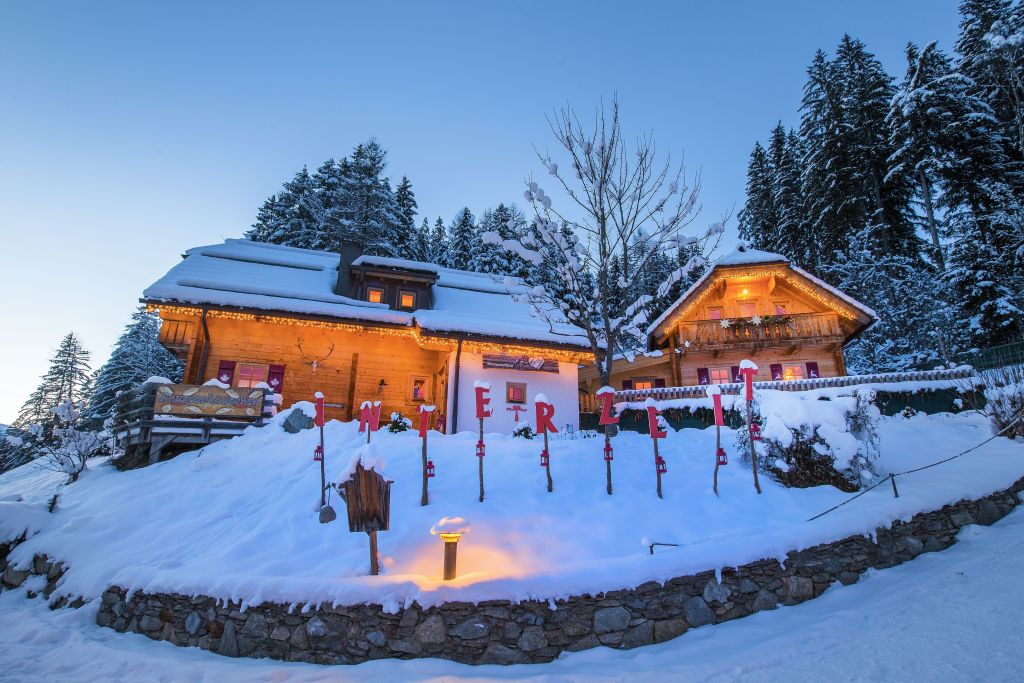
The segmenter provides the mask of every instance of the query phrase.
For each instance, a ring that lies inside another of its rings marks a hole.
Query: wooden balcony
[[[735,349],[758,349],[771,347],[789,349],[792,353],[807,344],[843,344],[843,335],[836,313],[813,313],[787,316],[785,321],[775,321],[756,325],[733,322],[729,327],[722,327],[722,320],[706,320],[680,324],[680,343],[689,342],[689,349],[696,351],[711,351],[717,354],[723,351]]]

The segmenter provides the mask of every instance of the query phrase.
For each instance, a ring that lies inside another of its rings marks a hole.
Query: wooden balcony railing
[[[756,325],[733,320],[728,327],[722,327],[722,320],[710,320],[685,323],[680,326],[681,342],[690,341],[690,347],[699,350],[715,350],[756,345],[780,345],[797,341],[841,341],[843,336],[835,313],[791,314],[783,319],[773,318]]]

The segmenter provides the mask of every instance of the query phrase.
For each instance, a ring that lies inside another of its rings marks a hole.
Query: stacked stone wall
[[[980,500],[965,500],[876,531],[874,540],[861,535],[789,553],[783,564],[772,558],[721,570],[719,581],[714,570],[595,595],[583,595],[557,601],[552,610],[548,602],[495,600],[478,603],[451,602],[425,609],[415,605],[392,614],[375,604],[315,608],[305,612],[269,602],[243,610],[238,603],[218,601],[210,597],[136,592],[129,598],[125,589],[113,585],[103,595],[96,622],[120,631],[131,631],[184,646],[194,646],[228,656],[267,657],[281,660],[326,663],[354,663],[383,658],[439,657],[472,664],[547,663],[562,653],[600,646],[631,648],[672,639],[692,628],[728,621],[782,605],[794,605],[818,596],[834,583],[853,584],[868,568],[885,569],[952,545],[960,528],[970,524],[990,525],[1019,505],[1024,478],[1009,488]]]

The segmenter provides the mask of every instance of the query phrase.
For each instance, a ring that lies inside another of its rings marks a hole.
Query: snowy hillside
[[[417,600],[424,606],[452,599],[552,598],[611,589],[784,554],[788,550],[860,533],[963,498],[984,496],[1024,476],[1024,444],[1000,438],[949,464],[902,477],[898,500],[883,486],[814,523],[805,520],[849,497],[834,488],[786,489],[762,477],[763,496],[754,493],[749,468],[733,455],[720,474],[720,498],[710,491],[714,430],[671,432],[660,448],[668,464],[664,500],[657,499],[650,438],[629,432],[614,439],[614,496],[605,495],[601,439],[554,439],[550,445],[554,493],[547,493],[539,460],[540,442],[489,434],[485,465],[487,500],[478,503],[475,434],[430,435],[430,453],[438,474],[431,482],[431,505],[419,506],[420,441],[414,432],[374,434],[374,458],[383,459],[385,476],[393,480],[391,530],[379,534],[384,576],[368,577],[367,535],[347,532],[343,503],[334,498],[340,519],[324,526],[317,522],[319,467],[312,459],[316,432],[287,435],[279,425],[283,416],[270,426],[152,467],[122,473],[97,460],[79,482],[62,488],[56,514],[45,513],[46,504],[62,477],[29,464],[0,476],[0,542],[28,528],[32,536],[11,554],[15,563],[27,563],[36,552],[66,561],[70,567],[57,592],[95,598],[110,584],[156,592],[200,593],[252,602],[379,602],[393,607]],[[922,465],[975,445],[993,433],[981,416],[945,415],[885,418],[881,423],[881,474]],[[472,529],[460,542],[458,580],[441,583],[442,542],[430,534],[430,527],[443,516],[464,516]],[[326,426],[328,475],[337,478],[363,440],[354,423],[331,423]],[[649,554],[641,538],[681,545]]]

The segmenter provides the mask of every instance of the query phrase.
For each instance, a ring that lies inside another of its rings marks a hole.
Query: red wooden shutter
[[[221,382],[227,384],[232,384],[234,377],[236,362],[229,360],[222,360],[219,364],[216,379]]]
[[[623,390],[632,390],[633,388],[633,380],[623,380],[622,385]]]
[[[730,370],[733,383],[740,383],[744,382],[744,379],[740,373],[740,369],[739,366],[731,366]]]
[[[653,383],[654,388],[665,388],[666,384],[664,378],[655,378]]]
[[[698,385],[706,385],[710,384],[710,376],[708,368],[698,368],[697,371]]]
[[[814,379],[820,377],[818,363],[814,362],[807,362],[806,365],[807,379]]]
[[[782,364],[771,364],[770,367],[771,376],[773,381],[780,381],[784,379],[783,367]]]
[[[268,378],[267,382],[270,386],[275,394],[281,394],[283,390],[283,383],[285,370],[285,366],[281,365],[269,365]]]

